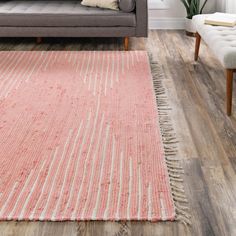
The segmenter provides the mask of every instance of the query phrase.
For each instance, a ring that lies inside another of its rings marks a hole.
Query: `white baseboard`
[[[149,20],[149,29],[184,29],[185,27],[185,18],[154,18],[150,17]]]

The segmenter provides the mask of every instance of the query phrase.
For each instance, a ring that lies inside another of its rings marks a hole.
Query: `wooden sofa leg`
[[[129,47],[129,39],[130,38],[126,37],[124,39],[124,47],[125,51],[128,51]]]
[[[38,44],[42,43],[42,37],[37,37],[36,40],[37,45]]]
[[[233,83],[233,78],[234,70],[232,69],[228,69],[226,70],[227,78],[227,115],[230,116],[232,112],[232,99]]]
[[[196,37],[195,50],[195,55],[194,58],[196,62],[198,60],[199,52],[201,41],[201,37],[199,33],[196,33]]]

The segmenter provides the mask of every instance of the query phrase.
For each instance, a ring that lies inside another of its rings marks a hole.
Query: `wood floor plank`
[[[154,60],[158,62],[162,70],[163,82],[170,102],[172,120],[179,140],[178,146],[179,150],[178,156],[181,160],[185,171],[184,182],[186,194],[189,200],[189,206],[192,217],[192,227],[186,227],[182,224],[177,222],[152,223],[146,222],[78,222],[0,222],[0,236],[26,236],[50,236],[54,235],[61,236],[69,235],[74,236],[82,235],[89,236],[111,235],[118,236],[137,236],[141,235],[154,236],[183,236],[187,235],[200,236],[230,236],[236,235],[236,92],[233,96],[233,114],[230,118],[225,115],[225,83],[224,70],[204,42],[201,46],[199,61],[193,62],[195,40],[186,36],[183,31],[154,30],[149,32],[149,39],[130,38],[130,50],[147,50]],[[0,39],[0,50],[123,50],[123,39],[81,38],[64,39],[56,38],[46,38],[41,44],[37,44],[34,38],[28,39]],[[236,79],[233,84],[236,86]]]

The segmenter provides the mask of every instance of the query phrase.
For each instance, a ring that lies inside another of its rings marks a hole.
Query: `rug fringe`
[[[176,144],[178,143],[174,129],[172,125],[171,119],[169,115],[170,108],[168,103],[168,99],[165,92],[165,89],[162,83],[163,73],[161,68],[158,63],[153,61],[150,55],[151,67],[151,72],[152,72],[154,88],[159,116],[160,129],[164,146],[164,148],[166,163],[169,175],[170,184],[173,198],[174,202],[176,215],[175,219],[187,225],[191,225],[189,210],[190,209],[186,206],[188,202],[185,193],[183,183],[182,175],[184,171],[180,164],[180,159],[176,157],[177,152],[178,153]]]

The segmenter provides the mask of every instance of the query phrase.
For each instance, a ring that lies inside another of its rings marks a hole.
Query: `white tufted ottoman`
[[[226,70],[227,78],[227,114],[231,116],[232,108],[232,101],[233,79],[233,75],[236,70],[236,27],[229,27],[213,26],[204,24],[205,18],[210,15],[198,15],[193,18],[194,24],[196,28],[197,33],[196,34],[195,59],[196,60],[198,59],[200,44],[202,38],[208,46],[209,46],[221,63]]]

